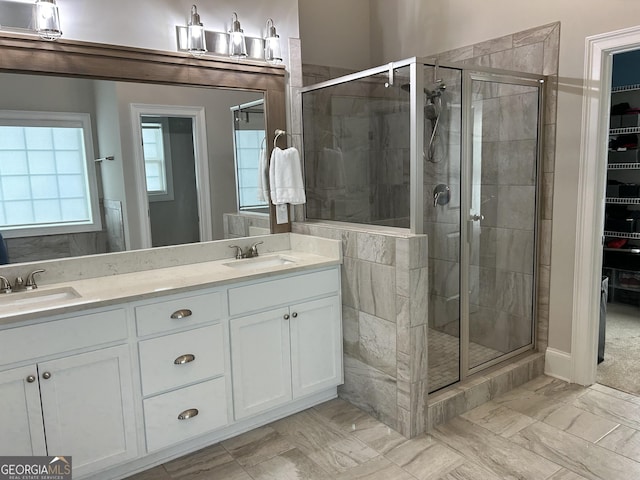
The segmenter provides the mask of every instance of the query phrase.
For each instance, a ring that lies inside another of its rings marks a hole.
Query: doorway
[[[159,105],[131,104],[132,123],[134,131],[138,193],[138,204],[141,210],[140,217],[149,220],[141,227],[143,248],[190,243],[212,240],[211,208],[208,161],[206,145],[206,127],[203,107],[165,106]]]
[[[640,49],[640,26],[588,37],[586,41],[585,70],[585,85],[583,91],[583,111],[582,136],[578,177],[578,210],[576,232],[571,354],[567,356],[570,366],[552,365],[557,370],[566,368],[566,379],[582,385],[590,385],[596,382],[599,327],[599,317],[601,298],[601,281],[605,216],[605,194],[609,140],[608,129],[610,120],[612,67],[614,54]]]
[[[640,50],[613,54],[611,85],[609,134],[607,161],[607,181],[605,193],[605,209],[603,259],[603,285],[598,350],[597,383],[636,395],[640,395],[640,165],[638,142],[640,131],[640,67]]]

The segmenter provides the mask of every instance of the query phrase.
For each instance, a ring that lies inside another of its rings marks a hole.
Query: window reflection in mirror
[[[268,201],[261,193],[259,178],[261,168],[265,169],[266,165],[264,156],[266,151],[264,100],[260,100],[233,107],[231,109],[234,132],[234,152],[236,171],[236,183],[238,206],[238,211],[242,212],[263,213],[268,214]]]

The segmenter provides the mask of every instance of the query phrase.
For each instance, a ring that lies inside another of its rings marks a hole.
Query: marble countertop
[[[177,293],[182,293],[196,290],[269,277],[278,274],[294,273],[341,264],[340,256],[326,256],[293,249],[268,253],[252,259],[235,260],[231,258],[184,265],[63,282],[58,284],[52,283],[28,292],[11,293],[0,296],[0,326],[43,317],[63,314]],[[291,263],[277,264],[283,260]]]

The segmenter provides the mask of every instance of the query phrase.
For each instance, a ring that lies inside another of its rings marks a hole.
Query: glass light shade
[[[35,4],[35,24],[37,33],[44,39],[53,41],[61,37],[62,33],[60,26],[59,15],[58,8],[54,0],[37,0]]]
[[[245,39],[243,31],[240,26],[240,23],[237,18],[237,14],[235,12],[233,15],[235,19],[232,16],[232,27],[229,33],[229,54],[231,58],[239,59],[247,57],[247,51]]]
[[[191,14],[187,29],[187,51],[194,56],[203,56],[207,51],[206,47],[205,32],[203,24],[200,21],[200,17],[197,12],[197,8],[194,4],[191,9]]]
[[[271,37],[267,37],[265,40],[265,60],[271,63],[280,63],[282,60],[280,44],[279,36],[275,35],[277,36]]]
[[[271,18],[267,22],[267,35],[265,39],[264,56],[266,61],[270,63],[276,64],[281,62],[282,60],[279,35],[276,34],[276,29]]]

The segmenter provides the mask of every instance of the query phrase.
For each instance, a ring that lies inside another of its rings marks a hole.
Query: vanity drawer
[[[224,426],[228,423],[225,378],[219,378],[144,400],[144,407],[145,429],[148,451],[154,451],[177,443],[181,441],[213,430]],[[180,414],[190,410],[197,415],[184,419],[178,419]]]
[[[338,292],[340,287],[339,271],[337,268],[318,272],[266,281],[229,289],[229,310],[231,316],[258,310],[284,305],[318,296],[323,296]]]
[[[219,291],[201,295],[176,298],[164,301],[160,301],[150,304],[135,307],[137,331],[139,337],[171,330],[187,326],[200,324],[222,319],[226,316],[225,296],[223,291]]]
[[[121,308],[97,313],[88,314],[21,327],[8,329],[0,331],[0,365],[14,363],[69,351],[113,342],[125,340],[128,335],[125,311]]]
[[[223,374],[224,370],[224,353],[223,328],[221,324],[209,326],[139,342],[139,350],[143,395],[147,396],[155,393]]]

